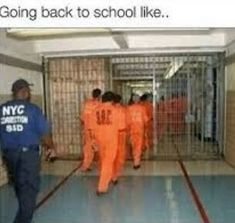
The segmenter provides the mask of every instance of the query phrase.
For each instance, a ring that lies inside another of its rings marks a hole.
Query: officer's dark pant
[[[14,188],[18,201],[19,206],[17,214],[15,218],[14,223],[28,223],[32,222],[33,212],[35,208],[37,194],[39,190],[39,177],[40,165],[39,152],[36,150],[30,150],[25,151],[22,149],[8,149],[4,151],[5,159],[7,163],[7,166],[13,177]]]

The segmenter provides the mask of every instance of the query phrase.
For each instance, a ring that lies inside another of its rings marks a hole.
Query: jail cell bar
[[[128,56],[112,57],[111,64],[112,69],[113,89],[123,95],[123,101],[127,104],[132,92],[141,94],[146,92],[152,93],[153,99],[153,114],[154,146],[150,154],[149,158],[153,157],[166,159],[177,158],[176,144],[182,157],[193,159],[201,158],[205,159],[218,158],[221,152],[223,144],[221,140],[223,121],[218,117],[222,117],[224,103],[223,94],[224,90],[223,79],[223,55],[218,53],[212,54],[193,55],[189,54],[182,55],[142,56]]]
[[[94,88],[99,88],[103,90],[107,89],[109,78],[109,64],[107,58],[50,58],[47,63],[48,69],[47,68],[48,92],[48,105],[51,123],[52,123],[52,132],[59,156],[64,157],[78,157],[81,155],[82,141],[82,125],[80,117],[81,112],[84,101],[91,97],[91,93]]]
[[[147,92],[152,94],[154,143],[153,149],[149,151],[148,158],[154,158],[173,159],[177,158],[177,153],[175,149],[176,144],[183,158],[197,159],[198,158],[217,158],[221,153],[223,145],[223,121],[221,117],[223,117],[224,96],[223,55],[219,53],[210,54],[206,54],[151,55],[96,57],[47,58],[47,66],[48,108],[53,129],[53,136],[60,154],[66,156],[77,156],[81,155],[82,135],[81,121],[78,118],[85,100],[90,97],[92,89],[99,87],[103,90],[112,89],[116,92],[122,94],[124,103],[127,104],[132,93],[135,92],[141,94]]]

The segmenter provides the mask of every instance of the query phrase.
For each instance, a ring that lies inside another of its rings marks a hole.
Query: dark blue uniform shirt
[[[12,100],[0,106],[0,141],[2,149],[12,149],[22,147],[39,146],[42,135],[49,133],[49,125],[44,115],[39,107],[27,101],[23,100]]]

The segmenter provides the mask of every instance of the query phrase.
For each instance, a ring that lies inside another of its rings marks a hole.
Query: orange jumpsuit
[[[152,103],[151,103],[148,101],[144,101],[139,103],[145,108],[147,116],[148,116],[148,120],[149,120],[146,124],[145,132],[144,143],[145,149],[150,148],[152,148],[153,144],[153,108]]]
[[[182,130],[182,118],[181,103],[179,98],[177,97],[170,99],[169,108],[169,113],[170,129],[172,134],[176,134],[178,135]]]
[[[167,128],[167,117],[166,102],[162,100],[158,102],[156,108],[156,136],[158,142],[163,136]]]
[[[179,113],[180,111],[179,117],[180,115],[179,120],[179,130],[182,134],[184,132],[185,124],[185,116],[187,112],[187,100],[185,96],[181,96],[181,98],[180,96],[178,100],[179,102]]]
[[[144,143],[144,130],[149,120],[145,109],[140,103],[134,103],[128,107],[128,113],[130,120],[130,139],[132,147],[132,153],[134,162],[134,166],[136,166],[140,165],[141,156],[143,151]]]
[[[116,181],[117,179],[120,175],[122,168],[123,168],[126,156],[127,137],[127,131],[128,121],[127,108],[122,105],[118,103],[119,104],[115,104],[115,107],[119,110],[118,114],[119,114],[118,120],[122,121],[120,122],[125,122],[125,127],[123,130],[119,131],[118,140],[118,146],[116,158],[114,162],[112,181]]]
[[[93,112],[100,103],[101,102],[95,99],[90,99],[86,101],[84,107],[81,117],[82,120],[84,125],[83,134],[83,160],[80,170],[85,171],[90,168],[91,165],[94,158],[95,153],[94,148],[94,138],[93,134],[94,134],[91,130],[91,116]]]
[[[168,117],[170,130],[172,134],[181,134],[184,128],[184,118],[186,110],[186,100],[179,97],[175,97],[175,98],[170,99],[167,104],[168,104],[167,108],[168,112]]]
[[[119,132],[125,129],[126,124],[124,119],[120,116],[120,110],[116,108],[111,102],[105,102],[107,103],[102,103],[97,107],[93,113],[92,118],[92,131],[94,131],[97,144],[99,149],[100,165],[100,174],[97,192],[107,192],[110,181],[115,177],[116,173],[114,173],[114,166],[115,160],[117,155],[118,147]]]
[[[171,134],[173,134],[175,129],[175,111],[176,113],[175,106],[175,98],[171,98],[166,100],[165,105],[167,116],[167,127],[168,127]]]
[[[178,100],[177,98],[173,98],[171,101],[171,133],[176,134],[178,134],[178,130],[179,114],[178,108],[179,103],[178,105]]]

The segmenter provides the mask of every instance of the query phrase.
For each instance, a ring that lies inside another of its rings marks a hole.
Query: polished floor
[[[176,136],[169,134],[171,133],[166,133],[161,137],[157,143],[155,154],[156,154],[156,157],[161,158],[167,157],[169,160],[169,157],[177,158],[178,156],[177,152],[175,148],[175,144],[177,144],[177,146],[180,152],[181,156],[186,157],[190,157],[190,159],[211,159],[218,158],[218,147],[217,143],[204,140],[200,140],[198,137],[194,136],[191,134],[181,134]]]
[[[95,170],[83,175],[78,171],[74,174],[35,212],[34,223],[144,223],[193,223],[204,222],[197,207],[178,162],[154,161],[145,161],[141,169],[136,171],[131,168],[131,162],[126,164],[124,173],[117,185],[111,185],[109,193],[98,198],[95,193],[95,189],[97,181],[97,173]],[[184,163],[193,185],[201,202],[210,222],[217,223],[231,223],[235,222],[235,170],[222,161],[188,161]],[[41,190],[38,200],[41,200],[59,182],[70,172],[77,166],[77,162],[65,162],[59,161],[52,164],[44,164],[42,170],[42,177]],[[17,206],[12,189],[8,184],[0,188],[0,222],[11,223],[15,213]]]

